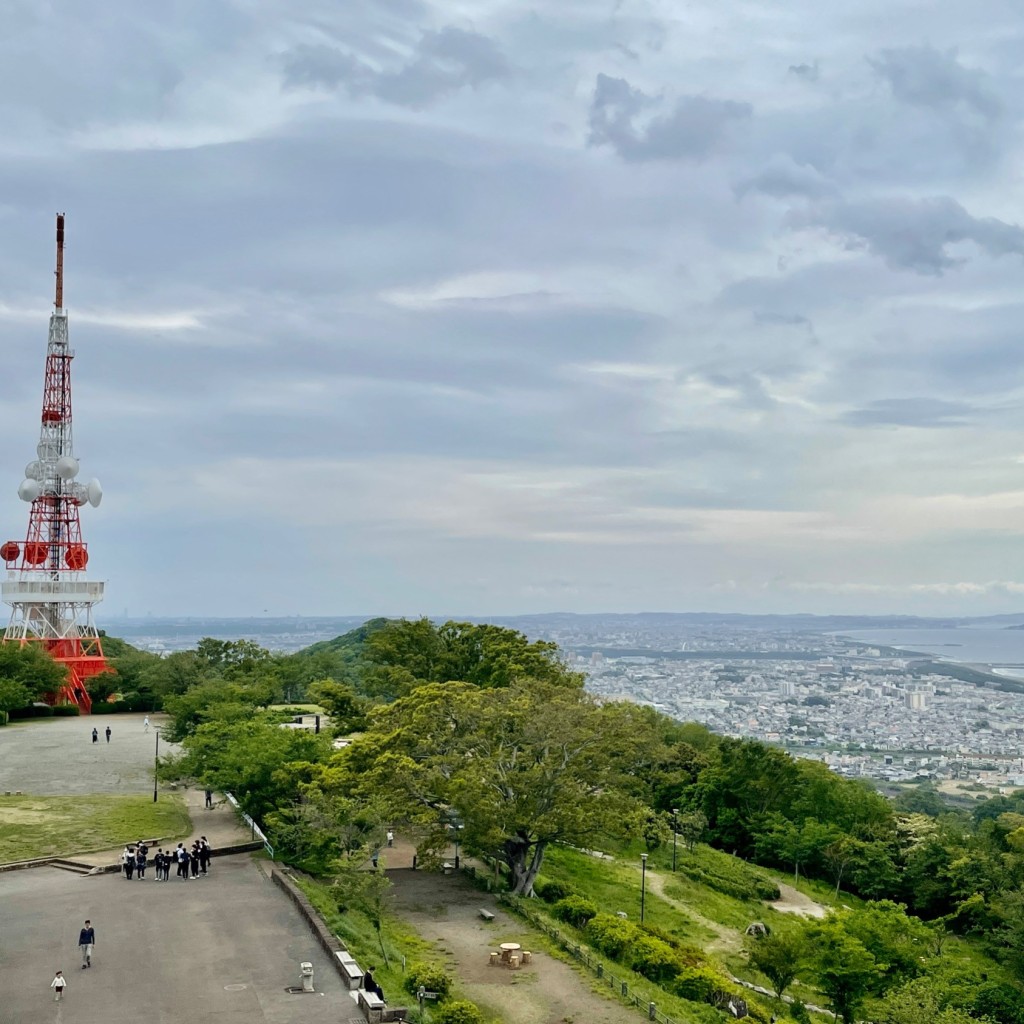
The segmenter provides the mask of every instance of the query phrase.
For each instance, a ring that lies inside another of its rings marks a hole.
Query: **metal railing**
[[[242,818],[250,827],[252,836],[254,840],[258,838],[263,844],[272,861],[274,858],[274,849],[266,835],[254,819],[246,812],[241,807],[237,800],[232,793],[226,791],[225,795],[227,799],[238,812]]]

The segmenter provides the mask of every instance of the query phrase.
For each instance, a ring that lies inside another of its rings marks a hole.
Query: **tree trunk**
[[[546,843],[540,842],[535,844],[526,839],[505,841],[505,859],[510,871],[511,892],[516,895],[525,896],[530,895],[541,866]]]

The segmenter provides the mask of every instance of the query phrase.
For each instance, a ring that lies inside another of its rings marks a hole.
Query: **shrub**
[[[474,1003],[464,1000],[457,1000],[446,1004],[438,1009],[432,1016],[434,1024],[484,1024],[484,1018],[482,1012]]]
[[[76,705],[69,704],[65,705],[60,705],[53,708],[54,717],[72,717],[80,715],[80,710]]]
[[[985,1017],[1002,1024],[1024,1024],[1024,997],[1018,989],[1006,983],[991,982],[977,989],[973,1003],[970,1007],[971,1013],[980,1017]]]
[[[793,1020],[801,1024],[812,1024],[812,1020],[808,1011],[802,1001],[794,1001],[789,1007],[789,1014]]]
[[[625,950],[633,944],[641,933],[638,927],[627,920],[608,914],[598,914],[586,926],[587,937],[598,950],[613,960],[620,960]]]
[[[706,966],[682,968],[669,987],[673,993],[691,1001],[717,1004],[728,989],[728,982],[720,975]]]
[[[548,903],[555,903],[570,896],[578,894],[576,889],[568,883],[552,880],[538,880],[534,886],[534,892],[539,898]]]
[[[416,962],[410,965],[403,985],[407,991],[414,995],[420,987],[438,993],[439,998],[444,999],[450,992],[453,981],[452,977],[444,972],[440,966],[420,962]]]
[[[103,701],[92,704],[92,715],[100,715],[113,714],[127,712],[131,710],[125,701],[120,701],[110,702]]]
[[[598,908],[593,902],[582,896],[576,895],[570,895],[556,902],[552,909],[553,915],[558,919],[578,928],[584,928],[590,920],[598,915]]]
[[[10,720],[18,720],[38,718],[46,718],[54,716],[54,708],[50,706],[41,704],[33,704],[26,707],[12,709],[8,712]]]
[[[632,946],[630,952],[630,965],[632,969],[654,983],[661,985],[676,977],[684,969],[671,945],[650,935],[641,934]]]
[[[777,884],[770,878],[752,870],[745,865],[731,870],[719,869],[718,865],[712,868],[702,865],[683,862],[679,868],[680,872],[693,880],[725,895],[746,901],[777,900],[781,895]]]

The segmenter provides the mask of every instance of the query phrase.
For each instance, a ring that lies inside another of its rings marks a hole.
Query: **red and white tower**
[[[4,643],[37,643],[67,668],[67,680],[54,700],[75,703],[84,714],[92,709],[84,680],[108,668],[92,615],[93,606],[102,600],[104,584],[85,579],[88,551],[81,534],[80,508],[87,503],[98,507],[103,493],[97,479],[85,484],[76,481],[80,466],[73,450],[72,423],[71,363],[75,352],[69,347],[67,313],[63,306],[63,265],[64,215],[57,215],[56,307],[50,318],[40,435],[36,460],[28,464],[17,494],[32,505],[24,543],[10,541],[0,546],[0,556],[6,564],[7,578],[2,584],[2,600],[13,608],[3,639]]]

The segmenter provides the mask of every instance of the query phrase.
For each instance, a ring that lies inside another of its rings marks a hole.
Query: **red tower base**
[[[65,682],[56,693],[46,694],[44,699],[51,705],[70,704],[77,706],[81,714],[91,714],[92,701],[86,688],[86,680],[103,672],[113,671],[102,652],[99,638],[95,637],[56,640],[22,639],[22,643],[39,643],[56,662],[66,667],[67,677]]]

